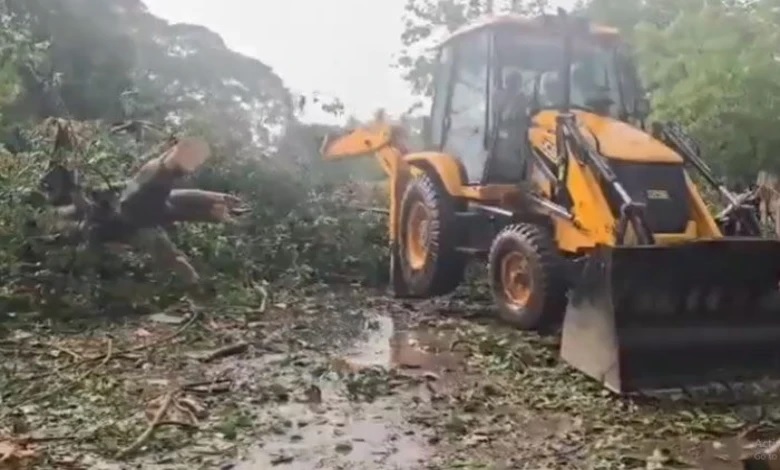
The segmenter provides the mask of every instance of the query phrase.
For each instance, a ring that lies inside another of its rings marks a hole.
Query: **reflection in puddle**
[[[357,368],[363,367],[380,366],[392,369],[408,369],[441,373],[456,370],[461,362],[461,358],[451,351],[452,333],[431,328],[419,328],[400,330],[395,329],[393,319],[386,317],[378,317],[374,323],[375,328],[369,332],[368,339],[352,348],[346,355],[345,360]]]
[[[413,405],[414,390],[400,390],[389,396],[380,396],[370,402],[352,402],[346,397],[344,381],[323,381],[317,383],[320,397],[313,403],[294,403],[277,404],[275,409],[269,411],[268,420],[279,425],[273,425],[249,460],[234,467],[243,470],[271,469],[388,469],[410,470],[422,468],[430,453],[425,435],[415,431],[404,421],[403,410]],[[449,339],[433,330],[414,330],[396,331],[392,318],[378,316],[365,323],[365,339],[349,348],[339,360],[341,364],[333,369],[348,368],[342,372],[354,372],[377,366],[388,369],[405,369],[411,372],[434,373],[438,376],[458,366],[458,359],[449,352]]]
[[[392,355],[390,344],[390,340],[394,333],[394,323],[391,317],[384,316],[379,316],[368,323],[367,335],[367,339],[354,346],[347,352],[345,360],[358,366],[364,366],[368,367],[376,365],[382,366],[386,366],[390,364]]]

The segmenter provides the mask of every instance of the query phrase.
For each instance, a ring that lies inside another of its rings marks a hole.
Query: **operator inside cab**
[[[505,72],[502,87],[496,95],[496,105],[498,112],[497,132],[494,151],[495,158],[489,171],[494,179],[505,179],[512,181],[522,178],[524,173],[525,149],[526,141],[524,132],[518,130],[526,129],[529,124],[530,102],[530,97],[524,89],[524,82],[522,72],[510,69]]]
[[[499,101],[502,108],[501,118],[502,122],[514,122],[526,119],[529,111],[529,98],[525,93],[523,89],[523,78],[521,73],[516,70],[510,70],[505,77],[504,81],[503,98]]]
[[[592,64],[581,61],[572,65],[571,76],[571,101],[575,106],[579,103],[586,105],[589,110],[595,113],[603,115],[610,115],[614,102],[609,95],[609,86],[597,83],[594,77]],[[557,70],[541,72],[538,101],[541,108],[553,108],[561,105],[563,101],[563,85]]]
[[[584,103],[588,109],[597,114],[608,116],[612,113],[615,102],[610,95],[614,87],[610,86],[605,66],[600,68],[598,62],[592,61],[579,61],[572,64],[571,77],[571,84],[572,102],[577,103]]]
[[[561,73],[564,51],[559,37],[543,35],[532,36],[508,29],[496,35],[495,52],[495,63],[498,79],[490,118],[493,122],[489,124],[492,158],[489,166],[486,170],[491,181],[515,181],[524,177],[533,155],[527,137],[535,113],[543,109],[557,109],[564,105],[564,93]],[[570,74],[570,107],[594,113],[618,118],[626,107],[617,85],[620,79],[615,50],[610,46],[605,46],[584,40],[574,45]]]
[[[536,84],[526,91],[527,100],[532,110],[560,108],[564,103],[563,83],[561,72],[564,51],[559,37],[543,35],[531,37],[529,35],[507,30],[497,35],[496,53],[499,69],[510,70],[521,73],[527,84]],[[596,113],[619,117],[620,111],[627,106],[623,101],[617,85],[620,79],[615,49],[585,39],[575,44],[572,53],[570,106]],[[629,102],[633,102],[633,97],[629,97]]]

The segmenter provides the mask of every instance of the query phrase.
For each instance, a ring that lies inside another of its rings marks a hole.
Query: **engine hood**
[[[642,130],[616,119],[582,111],[574,110],[584,137],[593,144],[600,154],[609,159],[647,163],[675,163],[684,164],[681,156],[658,140]],[[534,115],[530,138],[532,142],[548,146],[555,141],[555,120],[558,112],[554,110],[546,110]]]

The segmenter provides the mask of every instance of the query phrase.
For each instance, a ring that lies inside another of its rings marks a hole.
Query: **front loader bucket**
[[[780,306],[777,301],[780,278],[780,241],[749,238],[700,241],[672,246],[599,247],[586,261],[581,277],[572,290],[563,326],[561,354],[565,361],[620,394],[640,393],[718,384],[741,383],[780,376]]]

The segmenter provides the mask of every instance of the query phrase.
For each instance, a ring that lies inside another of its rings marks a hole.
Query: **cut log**
[[[229,194],[195,189],[179,189],[171,191],[168,200],[168,216],[171,222],[197,222],[220,223],[231,223],[235,222],[234,216],[240,215],[244,210],[240,199]]]
[[[122,217],[133,225],[140,227],[153,227],[165,224],[168,218],[167,201],[176,179],[192,172],[205,162],[210,154],[208,144],[200,138],[188,138],[182,140],[160,156],[148,162],[142,166],[124,190],[120,198],[120,212]]]
[[[86,241],[88,246],[115,244],[136,248],[149,253],[154,261],[167,270],[173,271],[190,284],[198,283],[200,278],[185,254],[176,247],[164,229],[178,222],[230,223],[237,216],[248,211],[239,198],[228,194],[197,189],[172,189],[176,180],[197,170],[210,156],[209,146],[203,139],[196,137],[181,138],[160,155],[145,162],[117,195],[117,190],[88,190],[82,186],[78,172],[69,169],[65,163],[53,160],[40,185],[54,208],[55,221],[47,221],[47,228],[57,233],[57,240],[77,244]],[[73,146],[71,131],[58,123],[55,150],[67,150]],[[155,150],[160,153],[164,146]]]

